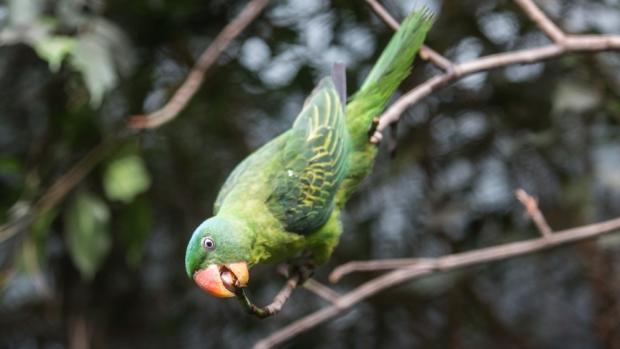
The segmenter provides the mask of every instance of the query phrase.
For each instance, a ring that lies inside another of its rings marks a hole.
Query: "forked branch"
[[[552,40],[551,44],[533,48],[493,54],[457,64],[452,64],[449,69],[440,74],[434,76],[412,89],[402,96],[381,115],[375,136],[370,141],[377,144],[380,140],[378,134],[382,132],[391,124],[398,122],[404,111],[427,96],[446,86],[472,74],[517,64],[530,64],[557,57],[568,53],[585,52],[598,52],[610,50],[620,50],[620,35],[568,35],[563,32],[530,0],[514,0],[526,13]],[[383,9],[379,14],[384,19],[383,12],[387,13],[376,1],[368,0],[370,3],[374,3],[373,10]]]
[[[435,258],[392,260],[386,263],[381,261],[353,262],[335,269],[330,279],[337,280],[345,274],[354,271],[375,269],[397,266],[397,269],[370,280],[351,291],[339,297],[337,302],[304,317],[280,329],[269,336],[256,343],[254,349],[264,349],[273,347],[293,337],[343,313],[351,308],[356,304],[384,290],[429,274],[474,266],[521,256],[557,247],[563,245],[596,238],[620,230],[620,217],[595,224],[555,232],[551,236],[504,244],[461,253],[453,254]]]
[[[145,115],[134,116],[129,119],[129,128],[142,129],[156,128],[174,119],[183,109],[195,94],[202,84],[205,75],[208,69],[213,65],[228,46],[262,11],[267,5],[269,0],[251,0],[244,8],[217,36],[211,44],[201,55],[183,83],[165,105],[159,109],[155,111]]]

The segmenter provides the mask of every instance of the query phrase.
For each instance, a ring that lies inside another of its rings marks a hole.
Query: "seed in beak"
[[[222,281],[222,282],[227,289],[232,290],[236,287],[237,282],[236,278],[233,273],[226,269],[225,269],[221,272],[220,277]]]

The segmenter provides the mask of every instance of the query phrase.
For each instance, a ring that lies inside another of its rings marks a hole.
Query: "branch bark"
[[[335,303],[317,311],[282,328],[257,343],[253,348],[258,349],[271,348],[295,336],[339,315],[361,301],[374,295],[384,290],[435,272],[446,271],[507,259],[549,249],[567,244],[595,238],[620,230],[620,218],[610,220],[577,228],[558,231],[550,236],[516,242],[460,253],[435,258],[413,259],[393,271],[373,279],[361,285],[355,289],[339,297]],[[336,269],[332,274],[344,275],[343,271],[348,269],[349,273],[354,268],[349,265],[381,265],[382,261],[371,261],[367,262],[351,262],[356,264],[346,264]]]
[[[538,199],[530,195],[522,189],[518,189],[515,193],[516,198],[520,201],[526,210],[526,214],[532,219],[536,226],[539,232],[545,237],[550,236],[553,232],[539,208],[538,205]]]
[[[567,35],[560,31],[561,35],[556,32],[557,28],[531,0],[515,0],[547,35],[552,38],[553,43],[544,46],[488,55],[466,62],[452,65],[450,69],[425,81],[402,96],[381,115],[377,130],[370,142],[376,143],[380,140],[375,136],[384,130],[391,124],[398,122],[404,111],[425,97],[438,90],[469,75],[516,64],[530,64],[557,57],[568,53],[585,52],[598,52],[610,50],[620,50],[620,35]]]
[[[515,2],[524,12],[530,19],[532,19],[541,30],[547,34],[547,35],[553,42],[561,44],[564,40],[566,36],[562,30],[550,20],[538,6],[531,0],[515,0]]]
[[[76,186],[80,183],[114,146],[115,136],[104,140],[92,149],[81,159],[73,166],[56,180],[35,203],[32,207],[28,207],[24,212],[14,219],[0,227],[0,244],[16,235],[27,228],[33,221],[35,217],[44,214],[54,207]]]
[[[181,112],[198,90],[204,80],[205,73],[213,65],[228,46],[262,11],[270,0],[251,0],[244,8],[218,35],[208,48],[203,52],[183,83],[176,91],[172,97],[163,107],[149,114],[130,117],[129,127],[137,129],[147,129],[156,128],[174,119]]]

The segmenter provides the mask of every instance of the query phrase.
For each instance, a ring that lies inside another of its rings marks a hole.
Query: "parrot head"
[[[248,264],[247,260],[250,253],[251,241],[244,225],[229,219],[215,216],[208,219],[199,225],[193,233],[186,250],[185,265],[188,276],[203,290],[217,297],[235,297],[234,289],[241,287],[245,287],[249,280]]]

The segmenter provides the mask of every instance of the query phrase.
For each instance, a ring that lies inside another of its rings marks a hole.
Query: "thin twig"
[[[387,289],[422,276],[441,271],[445,271],[507,259],[557,247],[563,245],[596,238],[620,230],[620,218],[610,220],[576,228],[558,231],[549,237],[543,237],[500,245],[462,253],[427,259],[423,262],[416,260],[411,266],[400,268],[366,282],[355,289],[341,296],[336,304],[325,307],[294,322],[282,328],[256,343],[254,349],[262,349],[271,348],[295,336],[339,315],[361,301]]]
[[[339,293],[326,286],[319,282],[314,279],[308,279],[303,285],[303,287],[313,293],[327,301],[331,303],[335,304],[339,301],[340,295]]]
[[[537,5],[531,0],[514,0],[528,16],[528,17],[534,21],[541,30],[547,34],[552,41],[558,44],[562,44],[567,35],[552,21],[551,21]]]
[[[489,55],[470,61],[454,65],[452,70],[433,77],[404,94],[381,115],[379,124],[376,132],[381,132],[391,124],[399,121],[402,114],[405,110],[425,97],[447,85],[472,74],[517,64],[530,64],[557,57],[567,53],[584,52],[599,52],[609,50],[620,50],[620,35],[574,35],[565,38],[562,44],[555,43],[539,47]]]
[[[251,0],[237,16],[234,20],[227,24],[225,28],[220,32],[208,48],[203,52],[183,83],[176,91],[170,100],[161,108],[153,112],[146,115],[132,116],[129,121],[129,127],[137,129],[145,129],[156,128],[172,120],[178,115],[191,99],[197,91],[203,82],[206,71],[213,65],[228,46],[262,11],[267,5],[269,0]]]
[[[361,271],[366,272],[391,270],[419,265],[428,265],[430,259],[424,258],[400,258],[398,259],[387,259],[363,261],[354,261],[346,263],[335,268],[329,275],[329,281],[336,284],[341,278],[348,274]]]
[[[114,147],[117,137],[113,136],[105,139],[93,148],[67,171],[57,179],[54,182],[36,202],[32,207],[11,221],[1,226],[0,227],[0,244],[16,235],[25,229],[33,222],[34,218],[44,214],[54,207],[79,183],[87,176],[90,172]]]
[[[453,63],[448,59],[432,49],[426,45],[423,45],[420,50],[420,56],[422,59],[430,61],[438,67],[445,71],[452,71]],[[366,1],[375,13],[391,28],[395,31],[399,29],[399,24],[378,1],[374,0],[366,0]]]
[[[283,287],[274,298],[273,301],[269,305],[262,307],[255,305],[248,297],[245,292],[245,288],[240,287],[235,289],[235,293],[243,308],[250,314],[261,318],[265,318],[279,313],[285,303],[291,295],[294,288],[296,288],[299,282],[299,276],[295,275],[288,279]]]
[[[551,228],[547,222],[544,216],[541,212],[538,206],[538,199],[530,195],[523,189],[518,189],[515,193],[516,198],[520,201],[525,208],[528,216],[532,219],[541,235],[545,237],[551,236],[553,232]]]
[[[442,74],[434,76],[402,96],[389,108],[382,114],[375,136],[371,137],[371,142],[376,142],[379,134],[391,124],[398,122],[401,116],[406,109],[437,90],[466,76],[480,72],[516,64],[529,64],[560,56],[567,53],[582,52],[596,52],[620,49],[620,35],[567,35],[548,18],[532,0],[514,0],[534,22],[552,39],[553,43],[539,47],[489,55],[458,64],[453,64]],[[387,19],[390,15],[374,0],[367,0],[373,8],[388,24],[396,21]]]

